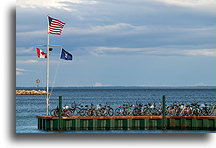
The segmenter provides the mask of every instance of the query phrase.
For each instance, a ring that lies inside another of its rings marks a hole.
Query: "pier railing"
[[[216,111],[216,105],[215,103],[205,104],[200,104],[196,102],[190,103],[180,103],[176,102],[167,104],[165,96],[163,96],[161,102],[159,103],[140,103],[133,104],[125,103],[121,105],[119,105],[115,108],[110,105],[106,104],[105,105],[99,104],[95,105],[95,104],[86,105],[80,104],[74,102],[71,106],[72,107],[68,106],[65,105],[62,109],[56,108],[51,110],[50,115],[55,116],[59,116],[59,110],[62,112],[60,116],[72,116],[76,115],[85,116],[114,116],[112,115],[119,116],[158,116],[163,115],[163,116],[167,115],[174,116],[214,116]]]

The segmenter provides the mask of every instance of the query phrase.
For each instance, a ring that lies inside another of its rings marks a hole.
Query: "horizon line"
[[[105,85],[101,86],[60,86],[50,87],[50,88],[65,87],[75,87],[79,88],[84,87],[91,87],[89,88],[93,87],[97,87],[95,88],[102,87],[174,87],[172,88],[179,87],[185,87],[183,88],[188,87],[216,87],[216,85],[214,86],[209,85],[203,86],[170,86],[166,85],[168,86],[163,85],[159,86],[161,85],[155,86],[124,86],[118,85],[120,86],[110,85]],[[16,86],[16,88],[21,87],[37,88],[36,86]],[[40,88],[45,88],[45,86],[39,86],[41,87],[37,87]]]

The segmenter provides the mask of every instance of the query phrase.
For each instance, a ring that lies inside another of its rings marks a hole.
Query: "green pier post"
[[[166,116],[165,118],[166,112],[166,103],[165,96],[163,96],[162,99],[162,130],[165,130],[166,128]]]
[[[59,129],[62,129],[62,96],[59,96]]]

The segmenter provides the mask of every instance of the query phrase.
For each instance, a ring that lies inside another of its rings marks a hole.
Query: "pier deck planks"
[[[37,116],[38,120],[38,129],[45,130],[101,130],[144,130],[158,129],[160,130],[165,128],[162,128],[162,120],[163,120],[162,116],[77,116],[63,117],[61,118],[49,115],[39,115]],[[170,130],[168,129],[177,130],[216,130],[216,116],[165,116],[166,118],[165,119],[166,125],[165,129]]]

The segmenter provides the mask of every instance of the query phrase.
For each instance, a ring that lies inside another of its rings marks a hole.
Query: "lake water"
[[[114,108],[125,103],[135,104],[138,103],[161,103],[162,97],[164,94],[166,97],[166,103],[171,104],[175,102],[190,103],[194,102],[203,103],[214,104],[216,101],[216,89],[212,87],[180,87],[182,88],[172,87],[68,87],[64,87],[60,88],[54,88],[50,100],[50,110],[54,108],[58,105],[58,96],[63,96],[63,105],[67,105],[70,107],[73,102],[84,104],[88,105],[92,103],[95,104],[104,104],[108,103],[110,105]],[[44,95],[16,95],[16,133],[60,133],[57,131],[43,131],[37,129],[37,115],[44,115],[46,111],[46,100]],[[118,131],[67,131],[67,133],[86,133],[84,132],[93,133],[101,132],[104,133],[163,133],[163,132],[167,133],[169,132],[173,133],[185,132],[183,133],[190,132],[200,133],[207,132],[213,132],[211,131],[164,131],[156,130],[122,131]],[[20,89],[27,89],[25,88],[16,88],[17,90]],[[27,88],[30,89],[36,89],[34,88]]]

